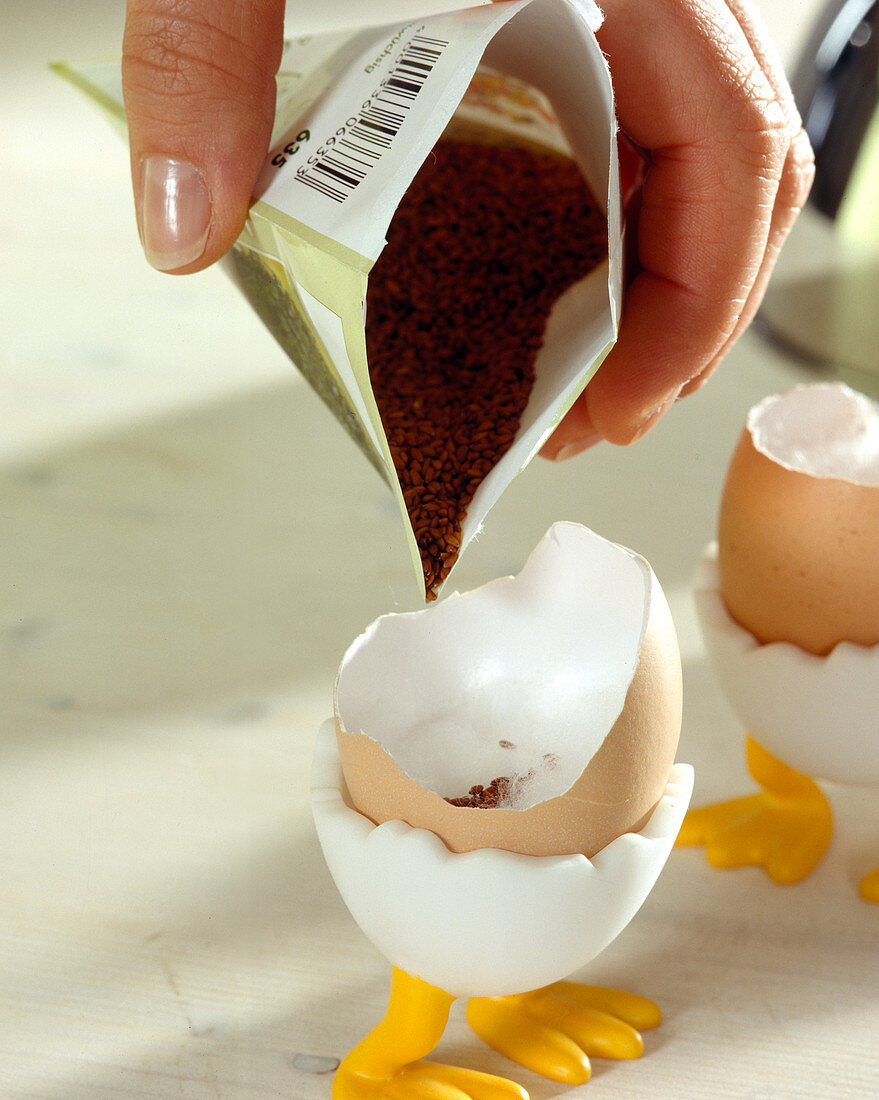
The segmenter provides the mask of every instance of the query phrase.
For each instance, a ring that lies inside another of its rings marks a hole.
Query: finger
[[[133,184],[139,231],[148,260],[161,271],[188,272],[203,269],[226,252],[242,229],[252,193],[268,149],[274,112],[276,71],[279,65],[283,39],[284,0],[129,0],[123,45],[123,89],[129,129]]]
[[[591,1058],[622,1060],[639,1058],[644,1052],[644,1042],[639,1032],[631,1025],[615,1016],[587,1007],[573,1006],[566,1015],[561,1029]]]
[[[549,1079],[571,1085],[585,1084],[591,1077],[592,1070],[588,1055],[576,1040],[554,1026],[532,1019],[526,1027],[516,1029],[512,1035],[500,1031],[486,1042],[501,1054],[527,1069]]]
[[[729,349],[753,319],[758,310],[780,251],[808,196],[815,174],[814,155],[784,72],[783,65],[764,28],[757,12],[748,0],[728,0],[730,9],[737,20],[768,80],[785,115],[791,140],[778,189],[766,249],[761,267],[735,330],[718,355],[705,369],[684,387],[683,396],[701,387]]]
[[[683,387],[679,396],[686,396],[701,388],[742,333],[757,314],[780,252],[809,194],[815,174],[813,149],[805,132],[801,127],[794,136],[787,156],[779,189],[766,248],[760,270],[749,295],[735,330],[711,362]]]
[[[735,331],[766,254],[774,204],[788,148],[787,121],[773,90],[736,19],[721,0],[659,0],[648,6],[633,0],[610,0],[599,36],[614,76],[619,121],[623,129],[652,156],[644,183],[638,231],[638,256],[641,269],[628,290],[618,341],[574,408],[570,426],[581,432],[593,429],[612,442],[627,443],[639,437],[673,403],[683,386],[712,363]],[[577,441],[562,434],[563,444]]]
[[[555,1027],[538,1020],[527,1009],[523,1010],[516,1000],[509,1004],[502,998],[472,998],[467,1005],[467,1020],[473,1030],[484,1042],[509,1059],[545,1077],[570,1084],[582,1084],[589,1080],[592,1070],[588,1057],[579,1045]]]
[[[661,1010],[655,1003],[640,995],[612,988],[587,985],[562,981],[551,987],[559,996],[576,1003],[619,1018],[637,1030],[650,1030],[660,1025],[662,1018]]]

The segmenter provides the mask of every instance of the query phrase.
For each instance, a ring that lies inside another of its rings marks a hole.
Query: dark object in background
[[[879,127],[879,0],[834,0],[823,11],[792,75],[793,91],[816,156],[816,177],[809,197],[775,267],[757,320],[762,332],[805,364],[829,373],[879,399]]]
[[[825,10],[803,52],[792,79],[793,92],[816,156],[816,177],[810,197],[811,204],[830,218],[836,217],[879,100],[879,0],[835,0]]]

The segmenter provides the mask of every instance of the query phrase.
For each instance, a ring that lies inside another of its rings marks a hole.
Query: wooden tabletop
[[[121,4],[92,0],[89,19],[41,0],[6,16],[10,96],[4,91],[4,211],[3,363],[0,374],[5,436],[0,446],[0,981],[0,1097],[48,1100],[268,1100],[328,1100],[334,1065],[382,1015],[390,970],[349,917],[324,864],[311,823],[307,780],[315,733],[330,710],[334,670],[347,644],[375,615],[411,603],[410,567],[394,505],[383,485],[218,270],[182,282],[152,273],[140,257],[129,208],[124,151],[102,119],[44,70],[44,59],[106,50],[121,24]],[[538,1100],[564,1096],[664,1100],[879,1096],[879,909],[858,898],[857,880],[879,862],[879,793],[828,785],[837,827],[827,858],[806,882],[782,889],[757,869],[715,872],[699,851],[676,849],[642,910],[613,945],[576,977],[643,993],[658,1002],[666,1017],[637,1062],[595,1061],[592,1082],[570,1091],[509,1064],[472,1035],[457,1004],[437,1058],[514,1077]],[[764,395],[816,376],[750,332],[703,391],[683,402],[644,441],[626,450],[603,446],[558,468],[536,461],[501,500],[456,578],[461,588],[516,570],[553,520],[574,519],[645,554],[655,568],[677,621],[684,665],[685,711],[679,758],[696,766],[695,804],[755,789],[744,768],[743,739],[707,664],[692,605],[691,573],[713,526],[724,469],[748,408]],[[764,5],[780,23],[783,5]]]

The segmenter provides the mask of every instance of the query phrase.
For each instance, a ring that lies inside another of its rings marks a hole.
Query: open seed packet
[[[287,41],[281,66],[272,144],[245,229],[225,262],[259,316],[384,478],[399,503],[419,584],[429,600],[437,596],[456,561],[508,485],[535,455],[598,367],[615,340],[622,300],[622,229],[613,93],[607,65],[594,36],[602,16],[591,0],[516,0],[434,15],[402,25],[375,26]],[[123,124],[119,63],[57,66]]]

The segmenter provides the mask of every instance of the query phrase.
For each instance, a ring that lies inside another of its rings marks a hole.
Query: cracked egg
[[[653,571],[644,559],[572,522],[553,525],[521,572],[415,612],[381,616],[351,645],[341,664],[334,689],[337,742],[348,795],[354,808],[376,824],[396,820],[433,833],[454,853],[494,847],[525,855],[594,854],[622,834],[641,830],[662,796],[674,761],[681,723],[681,673],[677,641],[668,605]]]

